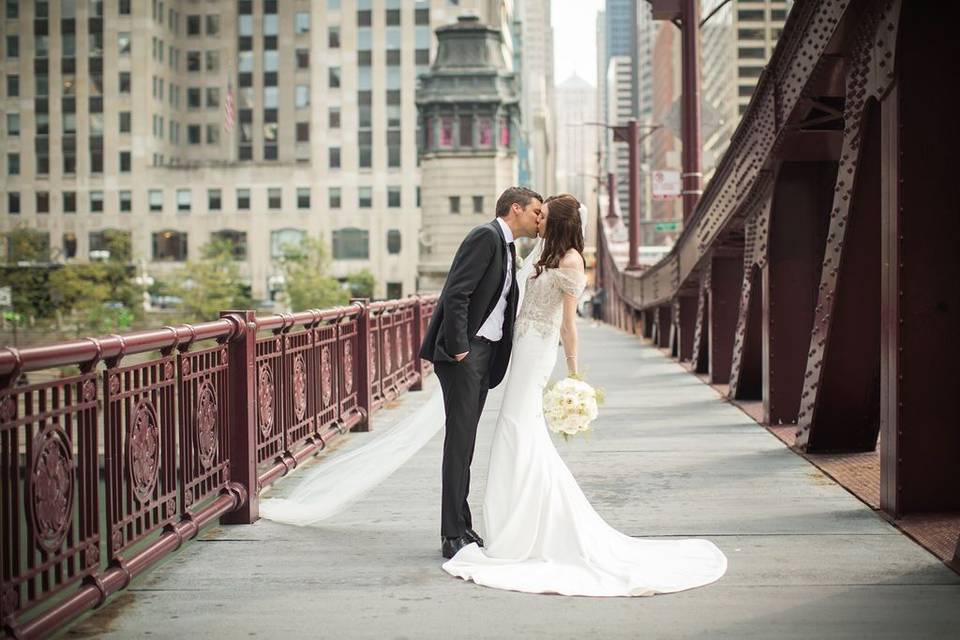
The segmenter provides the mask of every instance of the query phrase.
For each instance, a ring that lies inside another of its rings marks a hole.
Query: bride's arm
[[[576,315],[578,299],[576,294],[565,292],[563,296],[563,313],[560,333],[565,355],[568,374],[575,374],[579,373],[577,360],[578,348],[578,335],[576,325]],[[581,257],[575,250],[567,253],[560,262],[559,266],[566,269],[574,270],[579,273],[584,273],[584,265]]]

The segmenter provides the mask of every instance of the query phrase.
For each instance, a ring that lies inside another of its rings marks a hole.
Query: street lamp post
[[[662,126],[658,124],[654,125],[641,124],[635,119],[630,119],[627,125],[609,125],[599,122],[585,122],[579,124],[601,126],[612,130],[616,141],[628,143],[629,156],[629,236],[629,255],[627,269],[635,270],[640,268],[639,261],[639,252],[641,205],[640,152],[642,141]],[[612,214],[615,194],[615,188],[613,174],[608,173],[608,187],[611,205],[608,217]],[[641,128],[648,129],[647,133],[640,135]]]

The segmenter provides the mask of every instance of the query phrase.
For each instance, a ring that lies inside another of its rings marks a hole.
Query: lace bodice
[[[545,337],[558,334],[561,325],[564,294],[570,294],[577,298],[582,294],[586,284],[586,276],[576,269],[562,268],[545,269],[539,277],[530,276],[526,282],[522,304],[515,325],[515,336],[520,337],[531,329]]]

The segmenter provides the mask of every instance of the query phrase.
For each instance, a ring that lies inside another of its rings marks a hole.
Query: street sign
[[[681,223],[677,221],[671,222],[657,222],[654,226],[655,232],[662,232],[679,231]]]
[[[681,175],[679,171],[667,170],[658,170],[652,172],[652,196],[654,200],[661,200],[677,198],[681,195]]]
[[[0,308],[8,308],[12,307],[12,296],[11,287],[6,286],[4,287],[0,287]]]

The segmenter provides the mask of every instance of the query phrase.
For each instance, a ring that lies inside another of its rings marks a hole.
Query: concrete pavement
[[[590,438],[555,443],[591,501],[610,524],[633,536],[705,537],[714,541],[729,557],[729,573],[716,584],[690,591],[648,598],[590,599],[496,591],[452,578],[439,568],[440,434],[374,492],[320,528],[299,528],[268,522],[211,529],[115,599],[70,628],[64,636],[220,638],[224,637],[395,638],[955,638],[960,625],[960,577],[880,518],[863,504],[682,368],[638,340],[609,327],[581,324],[581,350],[588,380],[606,390],[607,402]],[[492,392],[479,429],[471,505],[479,518],[491,436],[501,393]],[[428,392],[408,395],[396,407],[374,415],[381,426],[416,408]],[[351,435],[340,451],[350,450],[377,436],[377,432]],[[298,482],[295,474],[280,481],[272,494],[281,496]]]

